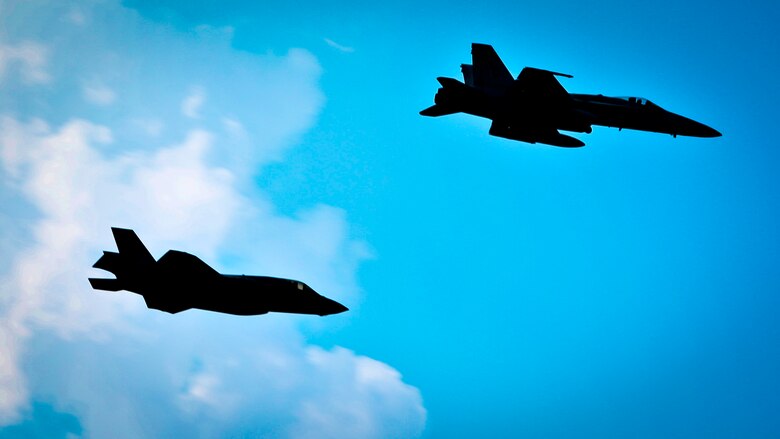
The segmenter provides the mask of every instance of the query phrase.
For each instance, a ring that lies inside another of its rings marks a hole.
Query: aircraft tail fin
[[[472,65],[466,65],[462,66],[464,77],[467,84],[472,81],[472,86],[483,89],[504,89],[510,86],[513,82],[513,77],[500,58],[492,46],[486,44],[472,43]]]
[[[124,260],[131,260],[137,264],[143,264],[154,263],[155,260],[136,234],[133,230],[120,228],[112,227],[112,232],[116,242],[119,253]]]
[[[464,79],[464,83],[468,86],[474,87],[473,65],[467,64],[462,64],[461,69]]]
[[[111,272],[117,277],[112,279],[88,278],[92,288],[96,290],[112,291],[127,290],[141,295],[149,308],[175,313],[192,308],[191,301],[187,300],[183,292],[203,279],[218,273],[194,256],[182,252],[170,251],[157,262],[132,229],[113,228],[112,232],[119,252],[104,251],[103,255],[96,261],[93,267]],[[188,281],[193,275],[197,275],[198,279]]]
[[[112,228],[112,232],[119,252],[104,251],[103,255],[94,263],[93,267],[108,271],[115,275],[117,279],[105,279],[89,278],[90,283],[94,289],[110,291],[116,291],[125,289],[129,286],[138,284],[139,280],[144,278],[146,273],[154,264],[155,260],[132,229]]]

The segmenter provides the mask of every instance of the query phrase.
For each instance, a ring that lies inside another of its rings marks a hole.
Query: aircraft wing
[[[515,82],[515,88],[527,94],[548,97],[568,97],[568,93],[554,76],[561,76],[569,78],[573,77],[570,75],[529,67],[525,67],[518,76]]]
[[[539,143],[562,147],[581,147],[585,144],[578,139],[573,137],[561,134],[557,129],[550,127],[534,127],[534,128],[511,125],[507,123],[494,120],[490,128],[489,134],[495,136],[530,143]]]

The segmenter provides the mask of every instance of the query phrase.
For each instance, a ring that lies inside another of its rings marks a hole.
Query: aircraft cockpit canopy
[[[621,97],[620,99],[627,101],[628,103],[632,105],[645,106],[655,106],[655,104],[644,98],[638,97]]]

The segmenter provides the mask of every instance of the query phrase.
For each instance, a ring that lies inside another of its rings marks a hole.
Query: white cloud
[[[82,87],[82,92],[84,99],[93,104],[101,106],[106,106],[112,104],[116,99],[116,93],[110,88],[102,84],[94,83],[92,84],[84,84]]]
[[[324,38],[325,43],[329,46],[338,50],[345,53],[350,53],[354,52],[355,49],[352,47],[342,45],[328,38]]]
[[[22,81],[27,84],[37,84],[49,82],[51,78],[49,73],[46,68],[49,56],[49,50],[42,44],[31,41],[25,41],[16,45],[0,44],[0,80],[4,80],[6,71],[14,67],[18,68]]]
[[[425,421],[426,413],[421,404],[409,404],[409,401],[421,401],[420,393],[416,388],[402,383],[398,371],[381,362],[362,356],[355,356],[352,352],[342,348],[326,351],[317,347],[310,347],[307,352],[309,362],[316,370],[325,371],[317,384],[328,389],[301,401],[297,414],[299,422],[290,436],[298,438],[329,438],[350,437],[371,438],[394,437],[412,437],[418,435]],[[384,407],[379,411],[375,410],[377,406]]]
[[[26,377],[19,368],[21,357],[20,346],[26,337],[26,331],[11,320],[0,321],[0,425],[12,422],[19,418],[20,410],[25,408],[28,404],[29,393],[27,387]]]
[[[29,226],[32,238],[0,276],[0,424],[14,422],[31,399],[41,394],[76,412],[87,435],[95,437],[171,437],[218,437],[254,434],[271,437],[411,437],[421,434],[426,419],[419,391],[403,382],[400,374],[390,366],[338,347],[328,351],[308,344],[296,324],[318,318],[283,315],[239,318],[194,310],[172,316],[148,309],[136,294],[92,292],[86,279],[99,273],[90,266],[103,250],[113,249],[110,226],[133,227],[157,258],[169,247],[190,251],[219,269],[300,278],[328,296],[352,306],[358,293],[355,270],[369,254],[366,244],[351,238],[346,211],[327,205],[302,206],[294,216],[279,215],[269,196],[251,184],[260,166],[274,159],[310,126],[323,100],[316,86],[320,68],[313,55],[298,48],[281,57],[262,57],[234,51],[221,43],[203,50],[209,35],[200,35],[196,44],[168,31],[149,32],[151,24],[143,22],[136,31],[124,22],[126,38],[155,35],[160,41],[143,41],[143,48],[156,48],[169,63],[154,62],[118,88],[131,91],[111,108],[121,113],[134,98],[136,110],[119,119],[71,119],[69,102],[82,99],[81,89],[59,104],[61,123],[53,124],[24,113],[0,117],[0,176],[5,180],[2,190],[21,195],[40,214]],[[67,72],[71,84],[92,74],[105,58],[99,54],[79,61],[83,71]],[[182,104],[173,87],[156,88],[150,77],[163,83],[201,83]],[[142,138],[123,130],[127,127],[153,126]],[[187,67],[165,58],[175,46]],[[205,80],[215,64],[227,66],[219,77]],[[179,124],[178,108],[198,127]],[[236,84],[231,95],[218,85],[225,81]],[[210,91],[207,111],[203,111],[206,88]],[[108,3],[99,6],[123,11],[119,6]],[[271,103],[258,110],[256,101]],[[129,60],[142,67],[144,60]]]
[[[388,366],[339,348],[329,352],[307,346],[286,322],[272,332],[288,345],[257,339],[236,340],[243,328],[230,327],[216,338],[213,325],[182,327],[181,322],[209,319],[201,311],[192,311],[183,319],[146,310],[137,295],[90,292],[86,279],[95,271],[88,268],[102,249],[112,249],[109,225],[134,226],[157,257],[167,247],[183,248],[212,261],[230,229],[251,230],[256,223],[263,231],[251,234],[247,246],[262,249],[248,254],[248,266],[303,279],[349,303],[348,291],[354,296],[354,267],[365,254],[360,244],[350,240],[342,212],[326,206],[315,207],[296,219],[277,216],[270,205],[250,200],[237,192],[230,170],[208,165],[205,159],[215,146],[212,133],[192,130],[182,142],[148,153],[128,153],[109,160],[98,151],[98,145],[113,141],[109,129],[81,120],[73,120],[57,130],[43,129],[34,121],[27,124],[5,117],[2,124],[1,149],[20,143],[16,136],[28,142],[13,162],[3,163],[28,198],[45,214],[34,227],[36,242],[16,259],[6,283],[14,298],[5,316],[7,323],[36,332],[51,331],[70,340],[132,337],[156,327],[168,334],[179,334],[157,344],[161,352],[144,354],[152,380],[160,381],[158,365],[179,357],[199,356],[207,369],[188,374],[185,362],[168,365],[168,383],[153,393],[154,398],[169,401],[170,416],[183,423],[194,422],[193,416],[224,433],[249,418],[281,426],[289,437],[384,437],[388,431],[402,431],[401,437],[416,436],[424,426],[425,413],[418,390],[403,383],[398,373]],[[0,391],[8,405],[2,409],[8,420],[28,396],[19,366],[18,346],[3,344],[0,377]],[[100,413],[93,384],[79,384],[79,378],[62,371],[56,394],[68,394]],[[150,395],[124,396],[123,402],[134,416],[148,418],[160,406],[148,407],[143,400]],[[101,362],[120,354],[106,344],[94,365],[77,360],[95,379],[107,367]],[[104,415],[85,415],[86,431],[101,432],[109,428]],[[197,337],[193,349],[171,356],[182,339]],[[250,408],[277,404],[277,412],[269,417]],[[10,340],[19,343],[29,338],[20,332]],[[111,425],[123,424],[127,419],[111,419]],[[177,377],[186,377],[186,382],[177,387]],[[272,364],[257,358],[277,358]],[[98,382],[111,381],[112,376],[99,378]],[[288,420],[283,413],[296,414]]]
[[[228,416],[238,410],[241,399],[241,393],[228,391],[224,388],[223,377],[219,372],[199,372],[188,377],[188,382],[180,396],[180,406],[185,413],[191,416],[201,416],[200,412],[207,411],[213,416],[222,417]]]
[[[201,118],[199,113],[205,100],[204,90],[200,87],[194,87],[189,94],[182,102],[181,107],[182,114],[190,118],[195,119]]]

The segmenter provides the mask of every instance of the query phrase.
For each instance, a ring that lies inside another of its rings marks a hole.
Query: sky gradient
[[[262,2],[89,1],[72,3],[4,1],[0,3],[0,262],[0,437],[115,437],[117,430],[129,437],[519,437],[538,438],[777,437],[780,433],[780,343],[778,257],[778,143],[775,139],[780,8],[774,3],[663,2],[654,4],[509,2],[494,4],[397,2],[381,4]],[[492,44],[515,76],[526,65],[575,75],[560,82],[569,92],[640,96],[723,132],[721,139],[695,139],[596,127],[591,135],[575,134],[588,146],[574,150],[515,142],[488,136],[489,121],[459,114],[433,120],[417,114],[432,103],[438,76],[459,77],[473,41]],[[86,281],[101,250],[113,249],[109,226],[133,227],[157,258],[170,248],[192,252],[223,272],[296,277],[349,307],[350,312],[325,318],[277,314],[243,319],[194,310],[172,316],[147,309],[137,295],[93,293]]]

